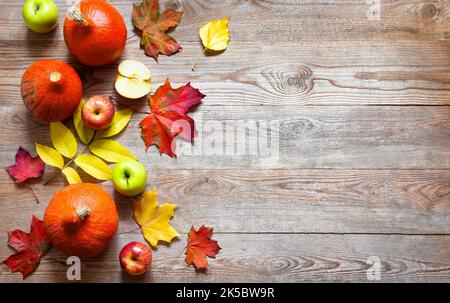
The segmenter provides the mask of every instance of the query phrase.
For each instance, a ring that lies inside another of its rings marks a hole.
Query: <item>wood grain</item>
[[[433,171],[415,170],[379,170],[375,171],[355,170],[210,170],[159,170],[151,171],[148,187],[155,186],[158,190],[160,202],[170,201],[177,204],[178,208],[173,222],[175,227],[182,232],[187,232],[190,225],[210,224],[214,226],[217,232],[256,233],[381,233],[412,234],[445,234],[450,232],[448,224],[450,217],[450,173],[446,170]],[[10,219],[0,223],[1,230],[10,230],[20,226],[27,228],[31,212],[42,217],[46,207],[54,193],[64,185],[64,179],[60,177],[46,187],[39,184],[33,185],[33,190],[41,203],[37,204],[32,192],[25,187],[5,182],[0,183],[0,206],[3,216]],[[137,229],[130,204],[130,199],[114,193],[111,182],[105,182],[104,186],[114,197],[117,203],[121,220],[119,231],[123,232]],[[8,177],[2,171],[2,181]],[[89,180],[81,173],[84,180]],[[12,201],[9,197],[16,197]]]
[[[210,259],[207,273],[197,272],[192,268],[188,268],[184,262],[183,252],[187,235],[183,235],[169,247],[161,246],[154,253],[154,263],[150,272],[140,277],[131,277],[121,272],[117,257],[117,251],[128,242],[141,238],[138,234],[118,234],[111,246],[100,256],[91,260],[82,261],[81,282],[258,282],[369,282],[366,275],[368,269],[367,258],[375,256],[381,259],[381,282],[450,282],[450,256],[448,248],[450,236],[345,235],[290,235],[268,234],[217,234],[213,235],[222,248],[216,259]],[[48,281],[53,282],[67,282],[66,273],[65,257],[52,249],[46,256],[37,271],[25,281],[30,282]],[[21,274],[11,274],[5,266],[0,265],[0,279],[5,282],[22,282]],[[6,257],[9,253],[5,247],[0,247],[0,258]]]
[[[251,0],[203,0],[181,1],[184,15],[181,24],[170,34],[184,47],[182,52],[170,57],[161,56],[158,65],[139,49],[139,39],[131,24],[132,0],[110,0],[124,17],[128,30],[127,47],[121,59],[141,60],[152,69],[154,90],[169,77],[175,87],[190,82],[207,96],[194,113],[201,136],[195,140],[195,154],[180,154],[178,159],[162,158],[153,147],[146,152],[140,137],[138,125],[144,114],[135,113],[126,133],[115,138],[133,152],[149,171],[148,188],[156,186],[161,202],[170,201],[179,205],[172,223],[182,234],[172,245],[157,248],[152,271],[143,277],[133,278],[122,273],[117,258],[119,249],[130,240],[144,240],[133,220],[130,200],[115,193],[110,181],[103,184],[117,202],[121,219],[118,233],[109,248],[100,256],[82,262],[82,282],[367,282],[368,257],[375,256],[381,258],[381,282],[450,282],[450,55],[450,2],[445,0],[382,0],[380,13],[366,1],[332,0]],[[42,35],[27,30],[21,16],[21,2],[0,0],[0,120],[0,167],[12,165],[18,145],[34,151],[34,142],[50,145],[48,126],[37,121],[23,108],[19,87],[24,70],[34,61],[45,58],[55,58],[68,62],[76,68],[83,80],[85,98],[94,95],[116,96],[113,86],[118,63],[92,70],[81,65],[67,52],[62,31],[63,19],[71,1],[56,0],[60,13],[59,27],[51,33]],[[32,213],[41,218],[50,199],[65,184],[61,175],[45,188],[38,179],[30,183],[40,203],[26,186],[15,185],[4,170],[0,170],[0,260],[12,254],[7,245],[7,231],[18,229],[28,230]],[[246,140],[221,141],[222,133],[211,128],[211,122],[221,126],[278,120],[276,157],[268,158],[261,154],[219,154],[207,142],[230,148],[258,143],[257,135],[249,130]],[[188,229],[193,224],[214,226],[216,239],[223,248],[206,273],[197,273],[184,263],[183,250]],[[202,23],[229,15],[231,39],[229,49],[217,56],[203,56],[197,30]],[[26,282],[67,282],[65,258],[53,248]],[[0,265],[0,282],[22,282],[21,274],[11,274],[5,265]],[[145,98],[134,102],[122,100],[140,112],[148,110]],[[164,9],[178,1],[160,0]],[[199,59],[201,63],[194,74],[190,68]],[[93,181],[81,171],[83,181]],[[54,171],[48,167],[44,178]]]

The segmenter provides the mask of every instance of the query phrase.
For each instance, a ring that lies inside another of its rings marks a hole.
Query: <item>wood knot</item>
[[[422,18],[427,19],[431,19],[435,17],[438,12],[438,8],[433,4],[426,4],[422,7],[421,12],[421,14]]]
[[[280,65],[272,65],[266,68],[262,72],[262,74],[270,84],[274,90],[281,94],[286,95],[301,95],[309,92],[312,87],[311,77],[313,73],[309,68],[303,65],[282,64]]]

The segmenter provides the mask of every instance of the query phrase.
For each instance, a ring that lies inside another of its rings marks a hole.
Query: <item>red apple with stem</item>
[[[139,275],[143,274],[147,271],[151,264],[152,260],[152,252],[149,247],[145,244],[140,242],[133,241],[124,246],[121,251],[119,255],[120,264],[122,269],[126,272],[131,275]]]
[[[85,123],[88,127],[92,129],[97,130],[103,129],[109,127],[114,117],[115,110],[111,100],[108,99],[102,96],[93,96],[87,100],[82,109],[82,118]]]

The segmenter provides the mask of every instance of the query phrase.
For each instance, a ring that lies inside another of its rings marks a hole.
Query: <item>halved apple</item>
[[[116,78],[115,87],[116,91],[122,96],[126,98],[133,99],[138,99],[143,97],[147,95],[151,90],[151,72],[149,68],[142,63],[138,61],[132,60],[125,60],[121,62],[118,68],[118,73]]]

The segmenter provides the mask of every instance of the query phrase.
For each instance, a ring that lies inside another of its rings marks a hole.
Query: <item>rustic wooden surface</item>
[[[196,114],[201,113],[203,121],[251,120],[279,120],[279,162],[266,165],[253,156],[180,156],[177,160],[159,156],[153,147],[146,153],[139,135],[138,124],[143,115],[135,114],[125,135],[117,139],[131,149],[150,171],[149,186],[156,186],[162,201],[171,201],[179,205],[172,224],[183,234],[170,246],[162,246],[155,251],[153,269],[143,277],[133,278],[122,273],[118,264],[118,251],[129,240],[143,240],[133,220],[129,201],[113,192],[110,181],[103,184],[116,198],[121,218],[119,232],[110,247],[100,256],[82,263],[82,281],[97,282],[145,281],[150,282],[238,282],[367,281],[368,258],[375,255],[381,259],[381,282],[450,282],[450,1],[382,0],[380,19],[370,17],[370,1],[328,0],[322,1],[280,0],[268,1],[202,0],[182,1],[183,21],[172,34],[185,49],[172,57],[160,57],[160,64],[144,56],[132,27],[130,18],[133,0],[109,1],[121,11],[128,26],[129,41],[123,57],[141,60],[151,66],[156,89],[168,76],[176,86],[189,81],[207,95]],[[113,84],[117,64],[89,71],[77,63],[68,53],[62,37],[62,20],[69,1],[55,1],[60,9],[59,27],[50,34],[40,35],[28,31],[21,18],[21,1],[0,0],[0,67],[1,167],[9,166],[19,145],[33,151],[33,142],[49,144],[48,126],[37,122],[23,107],[19,91],[20,79],[26,67],[37,59],[57,58],[73,64],[85,79],[85,97],[97,94],[114,95]],[[61,176],[45,187],[38,180],[32,186],[40,202],[36,201],[28,187],[15,185],[5,171],[0,170],[0,260],[12,254],[7,245],[7,231],[19,228],[28,230],[32,213],[41,218],[50,197],[65,184]],[[183,250],[190,224],[215,226],[215,237],[223,248],[206,273],[198,273],[184,263]],[[231,43],[227,51],[217,56],[204,57],[195,74],[190,69],[202,51],[197,34],[199,25],[210,20],[230,16]],[[52,248],[26,282],[66,282],[65,257]],[[0,282],[20,282],[23,278],[0,265]],[[161,1],[161,6],[166,7],[169,1]],[[145,108],[142,100],[134,103]]]

